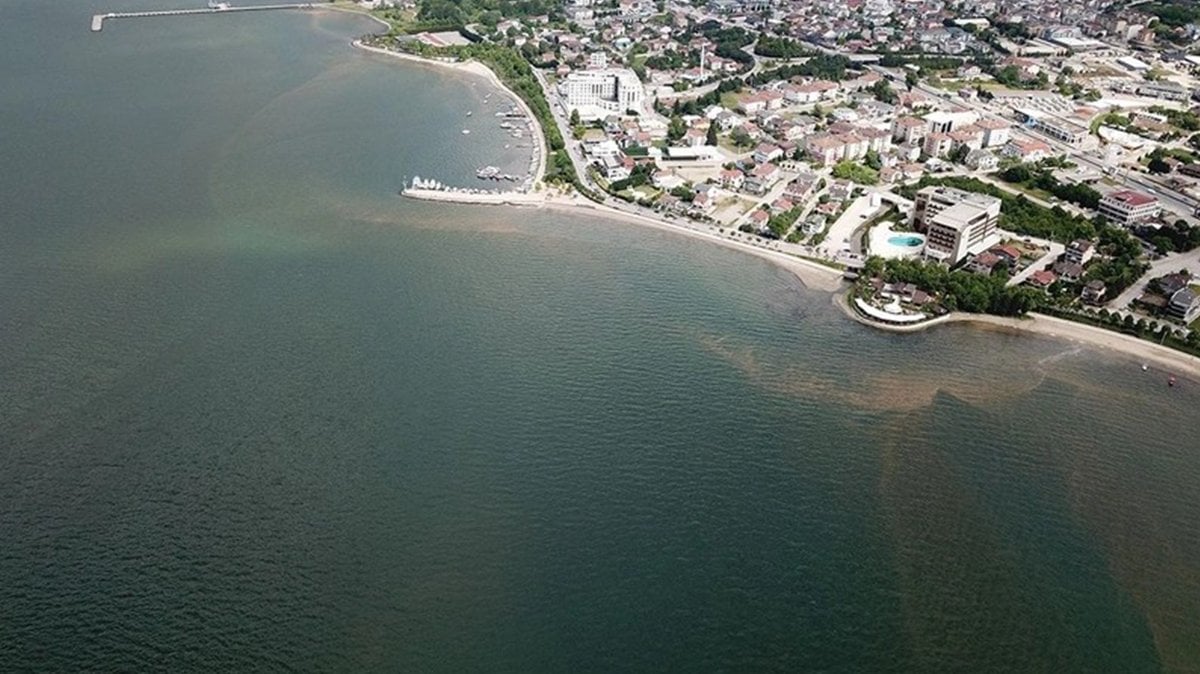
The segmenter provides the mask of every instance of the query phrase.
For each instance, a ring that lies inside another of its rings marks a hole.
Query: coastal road
[[[564,142],[565,147],[583,184],[590,189],[600,194],[606,194],[591,178],[587,169],[588,163],[582,149],[582,144],[574,139],[567,114],[562,108],[558,95],[541,70],[534,68],[533,72],[540,85],[551,110],[552,116]]]

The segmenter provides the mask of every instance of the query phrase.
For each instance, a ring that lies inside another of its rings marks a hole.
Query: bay
[[[78,669],[476,671],[1195,671],[1200,658],[1200,444],[1195,439],[1197,383],[1173,388],[1120,355],[1043,337],[947,327],[916,335],[886,335],[847,320],[824,294],[759,259],[647,228],[548,211],[462,207],[406,201],[394,194],[406,175],[469,184],[480,164],[521,167],[526,159],[487,113],[501,98],[480,80],[361,53],[348,42],[373,26],[359,17],[321,11],[110,21],[99,34],[86,30],[91,13],[150,7],[148,2],[49,3],[13,0],[0,27],[0,199],[0,670],[37,671]]]

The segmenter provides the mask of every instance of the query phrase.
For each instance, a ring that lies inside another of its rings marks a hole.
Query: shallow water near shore
[[[1195,439],[1200,383],[1166,388],[1166,374],[1115,354],[1049,338],[951,326],[909,336],[881,333],[847,319],[825,294],[760,259],[657,230],[553,212],[419,203],[394,196],[405,174],[471,184],[478,165],[528,161],[483,114],[484,83],[352,50],[348,41],[372,25],[348,14],[286,12],[108,23],[98,36],[86,31],[92,12],[150,7],[147,2],[50,3],[18,0],[0,30],[0,107],[4,244],[0,250],[0,671],[256,668],[413,671],[1194,671],[1200,656],[1200,443]],[[468,109],[479,130],[461,135]]]

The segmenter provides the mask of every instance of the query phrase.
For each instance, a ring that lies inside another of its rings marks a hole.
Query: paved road
[[[818,248],[822,253],[830,257],[837,256],[844,251],[856,254],[860,252],[854,250],[850,240],[854,232],[858,228],[871,217],[886,208],[882,201],[876,206],[871,206],[872,192],[867,193],[855,199],[842,215],[831,225],[826,237]]]
[[[1110,309],[1125,308],[1129,306],[1131,302],[1143,293],[1148,282],[1155,278],[1184,269],[1189,269],[1194,276],[1200,276],[1200,247],[1186,253],[1168,255],[1151,263],[1149,271],[1122,293],[1108,303]]]

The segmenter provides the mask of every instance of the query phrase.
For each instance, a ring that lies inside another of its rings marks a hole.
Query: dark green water
[[[466,110],[484,110],[485,84],[356,52],[347,41],[371,26],[352,16],[292,13],[109,22],[99,36],[87,32],[91,13],[169,3],[6,1],[0,38],[0,554],[0,670],[685,671],[1200,671],[1200,442],[1196,438],[1200,383],[1166,389],[1165,376],[1119,356],[1050,339],[950,328],[913,336],[883,335],[845,319],[822,294],[757,259],[642,228],[547,213],[424,205],[392,196],[405,174],[463,182],[485,162],[519,168],[526,159],[481,112],[468,138]]]

